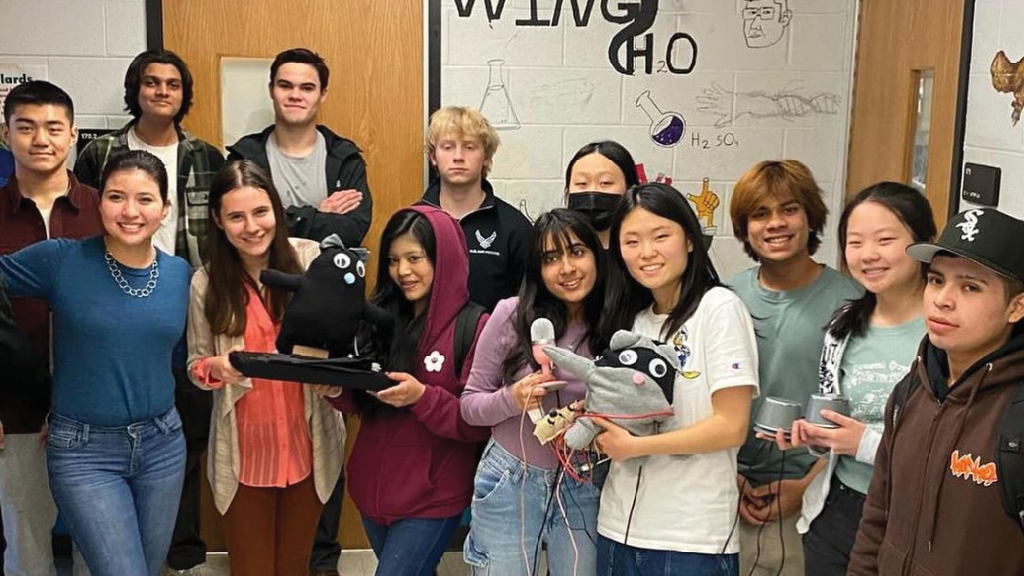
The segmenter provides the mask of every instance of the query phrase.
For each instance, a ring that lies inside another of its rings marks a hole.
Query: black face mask
[[[570,193],[568,197],[568,208],[581,214],[587,218],[596,231],[601,232],[609,229],[612,222],[612,216],[622,197],[622,194],[589,191]]]

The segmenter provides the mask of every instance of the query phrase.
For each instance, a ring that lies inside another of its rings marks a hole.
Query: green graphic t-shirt
[[[884,408],[893,388],[909,371],[922,338],[926,331],[923,316],[900,325],[888,327],[869,327],[863,337],[851,338],[843,355],[840,368],[840,391],[850,400],[852,417],[881,433],[884,426]],[[871,478],[873,466],[857,461],[853,456],[842,455],[834,471],[841,482],[866,495]]]

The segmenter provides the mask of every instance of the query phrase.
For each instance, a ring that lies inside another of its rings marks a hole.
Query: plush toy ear
[[[344,243],[338,234],[331,234],[322,240],[320,244],[320,250],[326,250],[330,248],[338,248],[345,249]]]
[[[619,350],[632,347],[641,340],[641,336],[635,333],[625,330],[618,330],[613,335],[609,343],[609,350]]]
[[[348,250],[356,254],[360,261],[361,261],[365,264],[369,263],[370,254],[369,250],[363,247],[357,247]]]
[[[676,371],[682,370],[678,355],[675,349],[671,345],[656,343],[654,347],[653,347],[656,353],[667,361],[672,367]]]

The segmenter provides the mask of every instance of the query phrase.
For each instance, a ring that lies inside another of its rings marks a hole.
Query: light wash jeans
[[[53,556],[51,536],[57,513],[47,480],[46,453],[45,446],[38,433],[25,434],[9,434],[4,437],[5,446],[0,452],[0,504],[7,547],[3,557],[3,573],[7,576],[54,576],[56,572]],[[73,576],[89,576],[76,544],[73,549]]]
[[[54,499],[85,559],[93,576],[157,576],[168,551],[176,518],[184,475],[185,443],[178,414],[173,408],[165,414],[150,420],[121,427],[102,427],[85,424],[57,414],[51,414],[47,453],[50,484]]]
[[[541,543],[546,544],[548,567],[551,576],[594,575],[596,570],[597,518],[600,491],[589,483],[580,483],[561,473],[561,469],[543,469],[526,464],[492,440],[486,447],[476,473],[470,530],[464,545],[464,561],[470,565],[472,576],[509,576],[537,574],[537,557]]]
[[[739,563],[738,554],[710,554],[644,549],[622,544],[601,536],[598,545],[598,576],[737,576],[739,572]]]

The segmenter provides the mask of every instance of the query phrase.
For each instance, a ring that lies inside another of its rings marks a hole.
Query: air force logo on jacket
[[[502,255],[498,252],[489,250],[497,238],[497,231],[493,231],[489,235],[485,237],[479,228],[475,232],[475,238],[479,247],[479,250],[474,250],[470,248],[470,253],[476,253],[491,254],[497,256]]]

